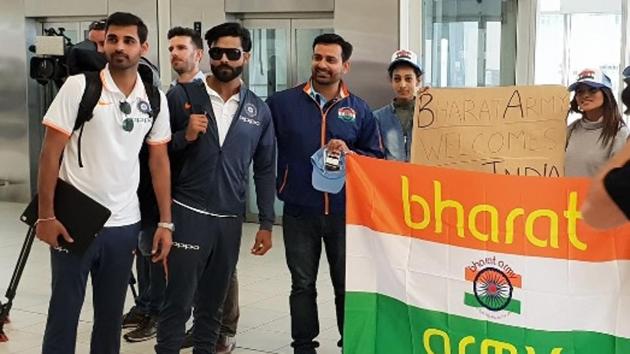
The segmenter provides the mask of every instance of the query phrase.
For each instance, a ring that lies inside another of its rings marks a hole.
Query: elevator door
[[[243,25],[251,31],[253,44],[251,60],[245,72],[244,79],[250,89],[262,98],[265,99],[274,93],[294,86],[307,80],[310,76],[310,68],[312,49],[312,42],[317,35],[327,32],[332,32],[332,19],[264,19],[256,20],[243,20]]]
[[[274,93],[297,85],[306,81],[310,77],[311,69],[312,43],[315,37],[322,33],[333,32],[333,19],[249,19],[243,21],[243,25],[250,30],[252,37],[252,56],[244,74],[244,80],[250,89],[264,100]],[[247,221],[257,221],[258,208],[256,204],[255,189],[253,182],[253,170],[250,166],[249,183],[247,201]],[[282,216],[282,203],[276,199],[274,206],[276,216]]]
[[[513,85],[515,81],[517,1],[513,0],[459,1],[453,0],[423,1],[424,70],[425,69],[424,81],[438,87],[448,86],[463,87],[499,86]]]

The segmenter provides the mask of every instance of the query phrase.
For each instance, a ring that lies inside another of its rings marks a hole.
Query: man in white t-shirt
[[[154,119],[150,114],[150,106],[144,85],[137,70],[140,57],[148,51],[147,28],[141,19],[131,14],[117,12],[108,17],[104,50],[109,64],[100,73],[102,88],[100,99],[94,109],[92,118],[83,125],[81,140],[74,128],[79,106],[86,84],[85,75],[71,76],[61,88],[43,119],[43,124],[47,127],[39,165],[39,217],[36,230],[37,238],[51,246],[52,291],[42,353],[74,353],[79,316],[84,299],[88,274],[92,284],[94,321],[90,353],[119,353],[122,315],[127,285],[140,230],[140,211],[136,191],[139,180],[139,152],[145,140],[149,146],[149,163],[160,216],[153,244],[153,262],[164,261],[168,255],[172,241],[170,174],[167,146],[171,136],[167,100],[161,91],[160,113]],[[76,254],[59,247],[59,236],[71,243],[73,238],[56,218],[53,203],[57,178],[61,178],[109,209],[112,213],[102,229],[83,255]]]

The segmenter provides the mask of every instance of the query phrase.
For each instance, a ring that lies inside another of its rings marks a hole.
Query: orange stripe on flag
[[[363,225],[377,231],[460,247],[500,253],[595,262],[621,259],[630,260],[630,226],[604,232],[596,231],[581,221],[579,209],[588,187],[587,179],[525,177],[497,175],[379,160],[355,155],[348,155],[347,188],[347,208],[346,223],[356,225]]]

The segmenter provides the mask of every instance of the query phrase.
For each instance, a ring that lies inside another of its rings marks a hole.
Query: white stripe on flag
[[[378,232],[363,226],[347,225],[347,291],[378,293],[392,297],[415,307],[504,324],[534,329],[557,331],[581,330],[598,332],[630,338],[630,261],[618,261],[595,263],[504,254],[457,247]],[[494,267],[507,266],[522,277],[522,289],[514,288],[513,299],[521,301],[521,314],[509,313],[493,313],[487,310],[464,305],[464,293],[473,293],[473,284],[465,280],[465,268],[485,258],[494,259]],[[484,314],[500,315],[501,319],[491,319]]]

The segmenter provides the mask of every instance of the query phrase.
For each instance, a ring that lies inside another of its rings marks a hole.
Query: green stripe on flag
[[[475,296],[475,295],[469,293],[465,293],[464,299],[464,303],[468,306],[479,308],[485,308],[479,302]],[[510,312],[517,314],[521,314],[521,304],[519,300],[511,299],[510,303],[503,310]],[[481,297],[484,298],[484,296]]]
[[[344,354],[500,354],[630,354],[630,339],[600,333],[581,331],[549,331],[516,327],[439,312],[417,308],[387,296],[372,293],[348,292],[346,298],[344,337]],[[450,344],[450,352],[444,349],[445,340]],[[561,351],[553,350],[561,347]],[[503,342],[503,349],[499,348]],[[485,345],[485,350],[480,349]]]

